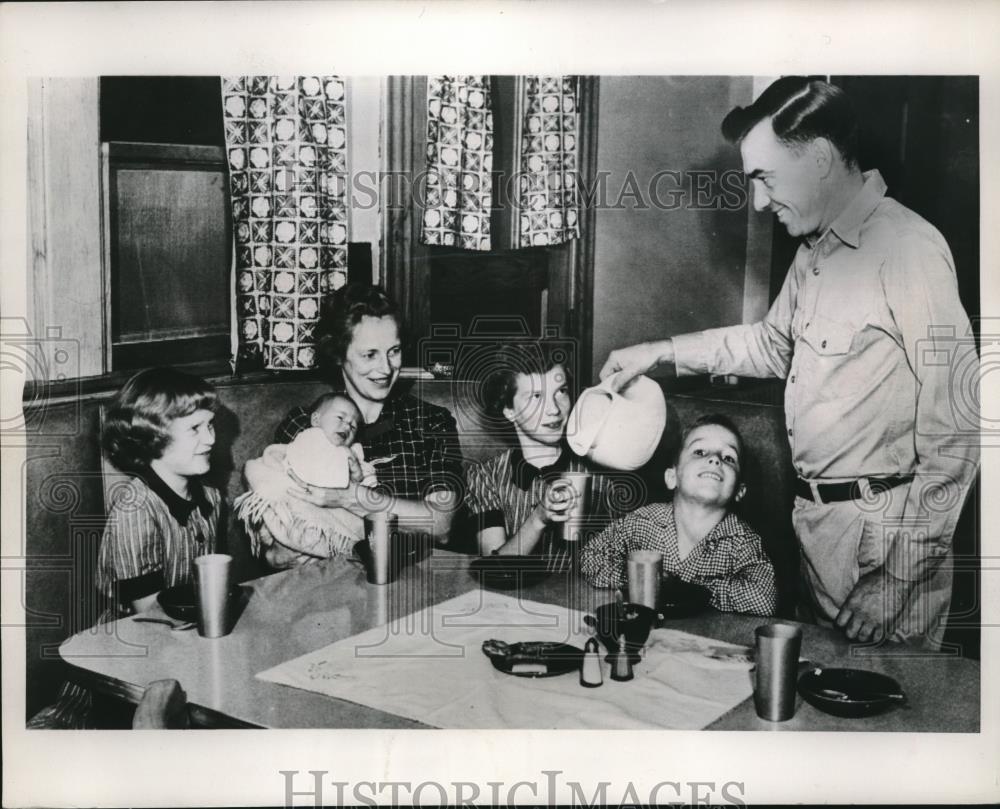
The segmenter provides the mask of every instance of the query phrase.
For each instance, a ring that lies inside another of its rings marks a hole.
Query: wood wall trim
[[[569,328],[579,341],[580,351],[580,369],[588,376],[593,365],[595,239],[596,235],[596,212],[593,204],[580,209],[580,240],[573,244],[572,261],[572,316]],[[578,93],[579,125],[578,140],[578,167],[580,188],[592,188],[597,171],[599,91],[599,77],[589,76],[579,78]]]

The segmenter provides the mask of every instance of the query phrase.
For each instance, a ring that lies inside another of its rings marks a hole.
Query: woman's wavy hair
[[[170,440],[169,427],[174,420],[188,416],[200,409],[214,411],[217,406],[216,391],[211,385],[198,377],[167,367],[145,369],[131,377],[110,403],[106,413],[102,437],[103,448],[110,461],[121,471],[143,471],[148,469],[150,462],[161,457]]]
[[[356,282],[347,285],[324,300],[319,321],[316,328],[317,351],[320,364],[327,371],[338,369],[343,362],[353,337],[353,330],[364,317],[393,317],[402,336],[403,326],[399,307],[380,286]]]
[[[723,136],[731,143],[738,143],[762,120],[769,118],[775,135],[780,142],[789,147],[798,147],[809,143],[817,137],[826,138],[834,145],[847,165],[853,167],[858,166],[858,122],[854,108],[847,94],[839,88],[824,81],[788,75],[775,81],[748,107],[735,107],[724,119],[721,126]]]
[[[522,374],[545,374],[558,364],[562,367],[566,375],[566,383],[573,395],[572,359],[567,355],[566,341],[553,342],[540,339],[526,342],[516,342],[499,345],[490,360],[490,370],[485,379],[483,389],[483,401],[488,415],[502,418],[504,409],[512,407],[517,388],[517,377]]]

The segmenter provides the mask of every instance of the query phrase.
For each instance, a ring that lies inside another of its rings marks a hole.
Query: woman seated
[[[397,389],[402,359],[400,310],[380,287],[364,284],[350,284],[326,300],[317,329],[317,351],[321,367],[328,371],[332,389],[349,397],[357,407],[360,417],[355,440],[362,446],[364,458],[377,462],[377,484],[371,487],[355,473],[344,488],[324,487],[289,478],[289,493],[307,503],[325,508],[344,509],[361,518],[378,511],[389,511],[397,516],[401,530],[427,534],[441,541],[446,540],[462,483],[461,456],[454,417],[444,408],[430,404]],[[276,430],[276,443],[291,444],[298,433],[313,426],[311,413],[299,406],[288,414]],[[264,556],[273,567],[288,567],[302,560],[299,552],[282,546],[264,532],[260,539],[267,548]]]

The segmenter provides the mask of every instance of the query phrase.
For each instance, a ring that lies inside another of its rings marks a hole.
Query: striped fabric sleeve
[[[487,463],[472,464],[467,471],[467,486],[465,504],[468,511],[473,517],[478,530],[493,527],[505,527],[504,515],[497,485],[490,474]]]
[[[119,503],[114,504],[105,529],[98,557],[98,587],[108,595],[113,595],[112,590],[117,580],[135,579],[154,571],[163,571],[162,543],[159,539],[159,530],[149,508],[140,500],[139,502]],[[154,496],[146,489],[145,497]]]

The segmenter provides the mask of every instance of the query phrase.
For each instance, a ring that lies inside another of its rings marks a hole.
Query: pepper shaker
[[[633,679],[632,661],[626,648],[625,637],[623,633],[618,640],[618,649],[613,659],[612,666],[611,679],[618,681],[627,681]]]

